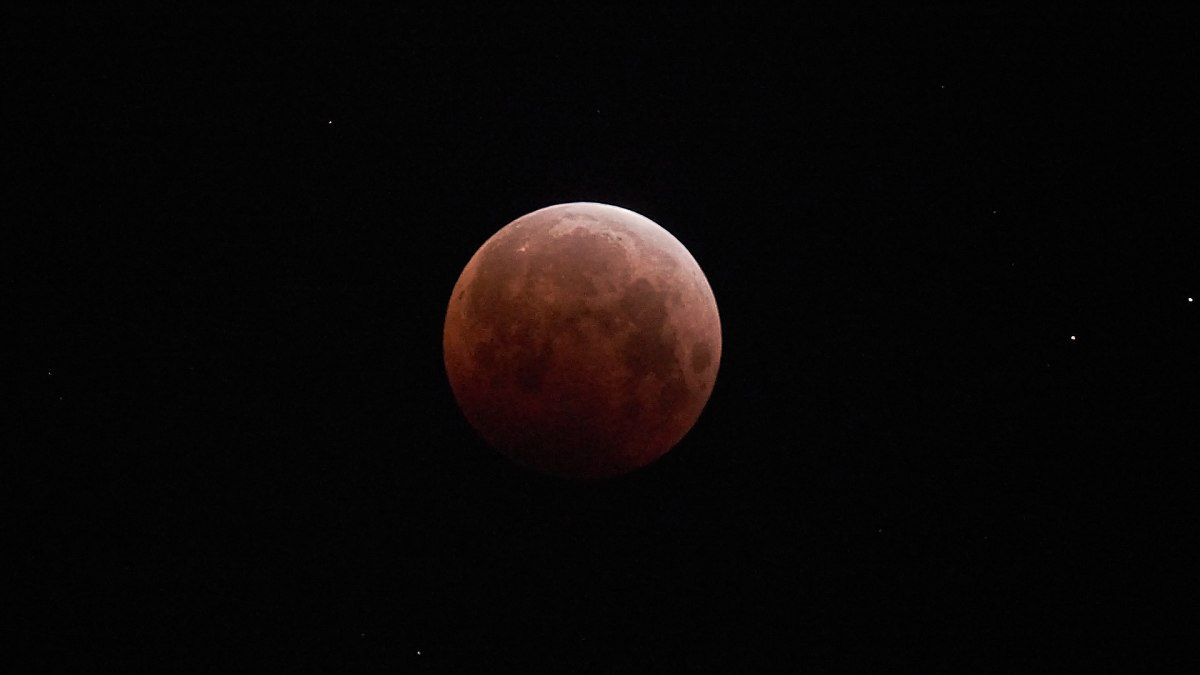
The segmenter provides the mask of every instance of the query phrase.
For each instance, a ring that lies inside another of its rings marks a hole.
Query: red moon
[[[678,443],[696,422],[714,387],[722,346],[718,309],[706,277],[688,250],[672,235],[650,219],[620,207],[582,201],[549,206],[516,219],[487,240],[468,262],[452,291],[444,325],[443,342],[445,366],[454,395],[467,420],[489,444],[520,465],[563,478],[594,479],[622,475],[655,461]]]

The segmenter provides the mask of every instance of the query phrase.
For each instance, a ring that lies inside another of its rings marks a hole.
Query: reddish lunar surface
[[[706,277],[687,249],[662,227],[635,212],[609,205],[585,202],[554,205],[520,217],[489,238],[468,262],[453,290],[446,317],[443,338],[445,366],[455,396],[467,420],[489,444],[519,464],[559,477],[586,479],[619,476],[655,461],[678,443],[696,422],[714,387],[722,346],[718,310]]]

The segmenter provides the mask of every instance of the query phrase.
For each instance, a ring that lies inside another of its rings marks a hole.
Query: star
[[[1076,341],[1076,336],[1072,335],[1069,339],[1072,341]]]
[[[1194,300],[1192,297],[1188,297],[1187,300],[1190,303],[1194,302]]]

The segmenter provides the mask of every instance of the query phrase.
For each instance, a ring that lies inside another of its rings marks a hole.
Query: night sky
[[[20,640],[46,670],[66,666],[377,672],[525,667],[570,672],[736,668],[1039,670],[1084,664],[1172,669],[1196,631],[1195,568],[1200,311],[1197,257],[1197,25],[1183,14],[896,10],[763,13],[712,3],[638,10],[415,12],[400,5],[364,9],[202,13],[9,13],[4,23],[5,275],[10,391],[16,392],[5,461]],[[441,330],[450,291],[471,254],[495,231],[528,211],[567,201],[603,201],[641,212],[677,236],[704,269],[721,310],[724,350],[714,393],[694,430],[664,459],[622,479],[576,484],[515,467],[478,438],[457,408],[442,365]]]

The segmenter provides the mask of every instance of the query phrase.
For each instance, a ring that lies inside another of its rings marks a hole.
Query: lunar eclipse
[[[720,321],[713,293],[703,272],[688,250],[669,232],[646,217],[618,206],[581,202],[549,206],[516,219],[487,240],[467,263],[452,291],[444,324],[443,345],[445,366],[453,393],[467,420],[489,444],[520,465],[563,478],[594,479],[622,475],[655,461],[677,444],[694,425],[711,395],[722,349]]]

